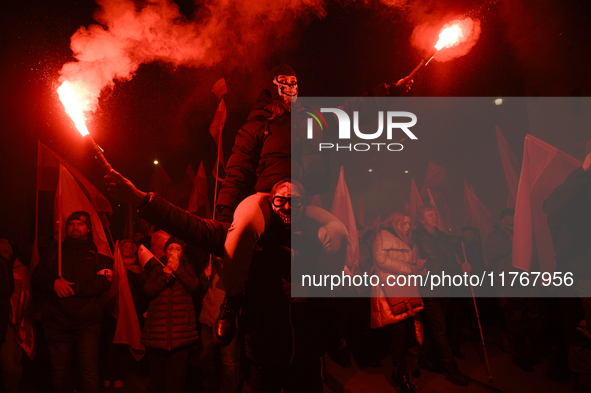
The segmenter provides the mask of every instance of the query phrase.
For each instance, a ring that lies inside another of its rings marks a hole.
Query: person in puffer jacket
[[[144,293],[150,300],[146,318],[143,328],[141,338],[142,343],[146,346],[151,378],[149,392],[183,393],[190,346],[198,340],[197,321],[192,298],[190,294],[198,288],[199,280],[193,267],[184,255],[185,244],[179,238],[171,237],[164,246],[165,255],[161,257],[159,262],[153,259],[150,267],[147,267],[148,277],[144,286]]]
[[[372,287],[371,312],[371,328],[386,328],[392,332],[391,350],[394,368],[391,377],[403,393],[415,391],[416,386],[410,383],[410,378],[407,368],[406,355],[408,344],[413,342],[415,335],[418,342],[422,343],[422,326],[416,318],[418,312],[423,309],[423,304],[417,287],[418,275],[425,272],[418,256],[418,249],[411,237],[411,218],[409,214],[401,211],[394,212],[391,226],[385,227],[377,234],[373,244],[373,254],[375,274],[380,278],[380,282],[397,283],[393,286],[388,285]],[[417,281],[412,280],[413,275]]]

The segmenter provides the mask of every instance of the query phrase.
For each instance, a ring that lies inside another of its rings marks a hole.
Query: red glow
[[[59,87],[57,91],[61,101],[64,106],[67,113],[71,117],[82,136],[88,135],[89,133],[85,123],[86,118],[84,113],[90,110],[90,104],[84,100],[85,93],[84,84],[80,83],[71,83],[65,80]]]
[[[439,35],[439,39],[435,47],[437,50],[441,50],[443,48],[448,46],[452,46],[458,43],[461,37],[463,37],[463,32],[460,26],[460,21],[453,23],[450,27],[443,29]]]
[[[438,51],[432,59],[436,61],[443,62],[460,57],[468,53],[477,42],[481,33],[480,20],[469,18],[462,19],[454,19],[442,26],[440,23],[425,22],[416,26],[412,34],[411,39],[412,44],[426,55],[432,56],[434,48]],[[434,44],[434,37],[439,37],[435,46]]]

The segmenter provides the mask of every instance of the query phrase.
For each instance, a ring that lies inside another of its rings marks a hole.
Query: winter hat
[[[266,84],[265,88],[269,91],[273,100],[281,100],[279,95],[278,88],[273,82],[277,76],[282,75],[291,76],[295,76],[297,77],[293,69],[289,65],[285,64],[280,64],[271,70],[267,75],[266,80]]]
[[[515,210],[512,208],[506,208],[501,211],[499,216],[501,221],[505,216],[514,216],[515,214]]]
[[[91,217],[89,213],[85,211],[78,211],[74,212],[67,218],[66,223],[66,228],[72,220],[78,220],[84,223],[87,227],[90,233],[91,231],[92,233],[92,222]]]
[[[184,242],[178,238],[173,236],[171,236],[167,241],[164,246],[164,252],[166,255],[166,251],[169,245],[172,244],[178,244],[181,246],[183,255],[185,255],[185,248],[186,246]]]

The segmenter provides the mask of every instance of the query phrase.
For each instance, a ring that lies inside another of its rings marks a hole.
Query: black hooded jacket
[[[46,327],[65,330],[85,327],[102,321],[104,310],[104,303],[101,295],[110,288],[111,282],[103,275],[97,273],[104,269],[113,269],[113,260],[106,256],[99,254],[90,234],[86,240],[67,238],[62,244],[62,277],[73,283],[74,295],[60,299],[54,290],[54,282],[59,278],[58,271],[58,250],[56,245],[47,252],[34,270],[31,279],[31,283],[33,290],[43,295],[42,312],[43,322]]]
[[[327,191],[329,168],[325,158],[318,150],[319,143],[323,141],[322,131],[317,123],[313,123],[313,139],[306,139],[307,117],[305,110],[298,102],[293,103],[291,110],[274,117],[271,109],[274,100],[279,100],[277,88],[272,81],[278,75],[296,75],[288,65],[280,65],[271,71],[267,77],[266,87],[260,94],[254,109],[250,114],[246,123],[238,132],[231,155],[226,165],[226,175],[217,198],[216,219],[225,222],[231,222],[234,210],[243,199],[256,192],[269,192],[275,183],[285,178],[297,179],[305,188],[310,196]],[[372,97],[380,97],[399,94],[397,87],[381,84],[362,96]],[[348,101],[342,108],[348,113],[368,111],[367,102],[353,99]],[[324,116],[329,125],[328,129],[337,130],[338,126],[330,126],[336,121],[330,116]]]
[[[574,273],[575,280],[580,279],[591,279],[591,231],[591,171],[586,171],[581,167],[570,173],[562,184],[554,189],[543,205],[543,210],[548,216],[548,223],[556,255],[556,271],[570,272]]]
[[[327,311],[324,299],[310,299],[303,303],[291,303],[282,290],[283,280],[289,280],[291,265],[291,235],[274,221],[257,244],[251,265],[248,279],[245,284],[243,305],[241,313],[240,328],[244,336],[246,356],[252,361],[259,363],[274,364],[284,364],[304,362],[318,359],[323,354],[323,350],[319,335],[321,318]],[[191,245],[218,256],[223,256],[223,247],[229,224],[201,218],[173,205],[155,194],[139,208],[139,216],[157,225],[165,231]],[[306,248],[304,254],[309,263],[316,261],[321,250],[319,246]],[[309,234],[311,238],[317,237],[318,227],[313,227]]]

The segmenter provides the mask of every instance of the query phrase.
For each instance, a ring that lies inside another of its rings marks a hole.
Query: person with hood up
[[[150,301],[145,322],[142,330],[141,341],[146,346],[151,379],[149,392],[182,393],[184,388],[190,346],[198,339],[197,320],[191,295],[199,286],[199,280],[192,265],[188,261],[185,255],[185,243],[176,237],[169,237],[164,246],[164,254],[158,262],[154,257],[146,266],[148,275],[143,291]]]
[[[235,321],[240,308],[242,291],[249,274],[249,269],[255,245],[265,231],[265,224],[260,206],[255,202],[265,200],[274,184],[284,178],[292,178],[300,182],[310,195],[318,194],[324,191],[328,184],[328,164],[317,147],[322,140],[321,129],[314,123],[313,138],[307,139],[307,117],[302,106],[297,101],[299,90],[297,76],[290,66],[283,64],[274,68],[266,77],[266,87],[259,96],[255,108],[250,114],[247,122],[238,132],[232,154],[226,166],[226,175],[217,200],[216,216],[220,221],[232,223],[226,239],[223,263],[226,274],[222,277],[226,291],[226,298],[217,321],[215,330],[216,338],[223,344],[230,343],[236,330]],[[407,77],[392,85],[382,83],[363,96],[387,96],[400,94],[399,89],[409,89],[413,81]],[[352,98],[341,107],[347,114],[358,110],[361,116],[369,110],[367,101]],[[325,244],[329,253],[336,250],[330,250],[331,244],[341,244],[342,240],[348,237],[335,222],[329,236],[335,238]],[[260,194],[258,198],[245,199],[255,193]]]

